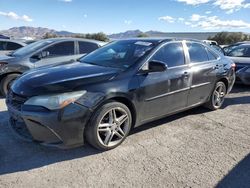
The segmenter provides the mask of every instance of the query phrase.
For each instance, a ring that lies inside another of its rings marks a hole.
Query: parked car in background
[[[209,45],[218,45],[217,41],[211,40],[205,40],[201,41]]]
[[[242,83],[248,85],[250,85],[250,43],[248,44],[242,44],[234,48],[227,54],[229,58],[235,62],[236,66],[236,82],[238,83]]]
[[[0,55],[6,55],[13,51],[14,51],[27,45],[26,44],[26,43],[20,41],[14,40],[4,39],[0,39]]]
[[[6,101],[10,115],[10,125],[17,133],[26,139],[37,141],[42,144],[63,147],[75,147],[83,144],[85,138],[93,146],[101,150],[108,150],[116,147],[121,144],[129,133],[130,129],[165,116],[189,109],[200,105],[204,105],[214,111],[222,106],[226,94],[230,92],[235,81],[234,63],[230,60],[204,43],[190,40],[166,39],[140,39],[123,40],[112,42],[80,59],[80,62],[55,67],[36,69],[28,72],[16,80],[12,86]]]
[[[47,39],[38,41],[30,44],[20,49],[15,51],[11,54],[7,56],[0,56],[0,90],[5,97],[9,88],[12,82],[20,75],[24,72],[31,69],[41,67],[43,66],[56,65],[67,62],[74,61],[86,54],[91,52],[104,45],[105,43],[103,42],[92,40],[73,38],[56,38],[52,39]]]
[[[242,41],[244,42],[239,42],[229,45],[225,47],[223,47],[223,49],[225,53],[226,56],[228,53],[229,53],[235,48],[243,44],[250,44],[250,41]]]

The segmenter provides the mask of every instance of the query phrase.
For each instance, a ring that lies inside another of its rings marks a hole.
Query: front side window
[[[0,50],[6,50],[6,42],[4,42],[0,41]]]
[[[219,57],[217,56],[208,49],[207,48],[207,53],[209,60],[215,60]]]
[[[189,51],[190,61],[192,63],[204,62],[209,60],[208,57],[205,47],[203,45],[196,43],[187,43],[188,51]]]
[[[240,47],[233,49],[228,55],[228,56],[239,57],[250,57],[250,47]]]
[[[163,62],[169,66],[167,67],[172,67],[184,65],[185,63],[185,59],[183,49],[183,47],[181,43],[172,43],[168,44],[159,49],[152,58],[151,60],[154,60]]]
[[[82,54],[89,53],[97,49],[98,47],[98,45],[94,43],[88,42],[82,42],[80,41],[78,42],[79,46],[79,53]]]
[[[152,50],[155,45],[151,42],[150,41],[126,40],[122,40],[124,41],[119,41],[113,42],[97,50],[82,58],[80,61],[84,63],[93,64],[101,66],[118,68],[125,69],[131,66],[135,63],[141,58],[147,54]]]
[[[53,45],[43,50],[44,51],[48,52],[48,57],[67,56],[65,55],[74,55],[74,42],[72,41],[68,42],[63,42],[56,44]]]

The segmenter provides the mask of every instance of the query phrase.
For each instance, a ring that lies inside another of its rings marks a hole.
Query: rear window
[[[208,60],[208,55],[206,50],[204,46],[200,44],[196,43],[187,43],[191,63],[195,63],[208,61],[209,59]]]
[[[79,40],[78,44],[79,42],[79,53],[82,54],[89,53],[97,49],[98,47],[98,45],[94,43],[88,42],[80,42]]]

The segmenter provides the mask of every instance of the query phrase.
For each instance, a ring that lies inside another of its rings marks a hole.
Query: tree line
[[[100,33],[86,34],[78,34],[70,35],[70,37],[79,38],[92,39],[101,41],[105,41],[105,42],[109,41],[109,39],[106,34],[102,33],[104,32],[98,32]],[[43,39],[54,38],[61,37],[63,36],[60,36],[55,33],[45,33],[45,36],[44,34]]]
[[[214,40],[218,42],[218,44],[223,45],[232,44],[238,42],[245,41],[249,41],[250,39],[250,35],[248,34],[247,34],[240,32],[221,32],[217,33],[215,36],[211,37],[208,37],[208,40]]]

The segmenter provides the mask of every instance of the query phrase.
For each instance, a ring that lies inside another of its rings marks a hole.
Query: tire
[[[227,89],[225,83],[221,81],[217,82],[210,97],[208,102],[204,105],[205,107],[211,110],[216,110],[220,108],[222,107],[220,106],[222,106],[225,99],[226,93],[227,93]]]
[[[120,145],[125,139],[129,133],[131,128],[132,122],[132,118],[131,113],[127,106],[123,104],[118,102],[111,101],[101,106],[98,110],[97,109],[94,113],[88,125],[85,130],[85,134],[87,142],[91,145],[99,150],[106,151],[114,148]]]
[[[6,97],[7,94],[9,89],[10,88],[12,83],[20,74],[10,74],[6,76],[1,80],[0,87],[0,89],[3,96]]]

